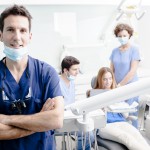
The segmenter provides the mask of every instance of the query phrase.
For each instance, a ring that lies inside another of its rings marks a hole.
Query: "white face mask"
[[[128,43],[129,39],[128,37],[118,37],[118,41],[122,44],[120,45],[124,45]]]
[[[23,47],[18,49],[8,47],[4,45],[4,48],[3,53],[10,59],[14,61],[17,61],[22,59],[25,54],[28,54],[28,48],[27,47]]]

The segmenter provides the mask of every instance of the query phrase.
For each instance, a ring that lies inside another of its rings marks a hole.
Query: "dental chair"
[[[106,139],[102,139],[104,138],[100,137],[100,134],[98,131],[97,138],[97,144],[99,149],[102,150],[129,150],[126,146],[118,142]],[[97,76],[93,77],[91,81],[91,85],[92,89],[88,91],[87,90],[86,96],[88,97],[92,96],[108,91],[108,90],[97,89],[93,89],[96,81],[96,77]],[[134,107],[134,108],[126,110],[122,109],[118,109],[117,112],[121,113],[126,112],[126,114],[130,112],[134,112],[137,111],[136,107]],[[128,116],[126,119],[130,121],[131,120],[135,120],[138,118],[134,116]],[[114,112],[113,111],[108,109],[108,111]]]

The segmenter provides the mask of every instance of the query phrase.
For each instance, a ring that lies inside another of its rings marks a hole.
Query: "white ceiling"
[[[119,3],[123,0],[30,0],[31,1],[27,0],[1,0],[0,5],[4,5],[16,3],[14,4],[32,4],[30,5],[38,4],[36,5],[45,4],[52,4],[59,5],[72,4],[70,5],[77,4],[81,5],[83,4],[87,5],[96,4],[102,5],[102,4],[106,5],[104,4],[109,5],[116,5],[121,4]],[[150,0],[142,0],[142,5],[150,5]],[[141,0],[124,0],[125,1],[129,1],[133,3],[133,1],[138,2]]]

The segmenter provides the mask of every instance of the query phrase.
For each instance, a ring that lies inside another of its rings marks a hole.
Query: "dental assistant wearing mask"
[[[79,69],[80,61],[76,58],[72,56],[67,56],[62,60],[61,65],[61,73],[62,71],[60,78],[60,85],[63,97],[64,97],[64,102],[65,106],[71,104],[75,102],[75,80],[77,76],[79,73]],[[89,150],[91,149],[90,146],[94,141],[94,136],[93,132],[88,133],[90,134],[86,134],[86,141],[85,150]],[[83,149],[82,144],[82,140],[85,138],[82,138],[82,132],[78,132],[78,141],[77,150],[81,150]],[[90,137],[91,144],[89,144],[89,135]]]
[[[62,72],[60,76],[60,85],[64,99],[64,104],[65,106],[69,104],[71,104],[75,102],[75,85],[74,81],[77,76],[79,72],[79,67],[80,61],[76,58],[72,56],[67,56],[62,60],[61,65],[61,72]]]
[[[117,25],[114,30],[114,33],[116,37],[120,43],[120,46],[114,49],[113,50],[111,54],[110,59],[111,62],[110,67],[114,73],[116,82],[117,83],[117,87],[121,86],[134,82],[138,80],[137,71],[138,65],[140,61],[140,56],[138,47],[130,43],[130,38],[131,38],[133,34],[133,29],[127,24],[123,24],[123,23]],[[135,101],[138,102],[138,97],[136,97],[126,100],[130,105]],[[137,120],[135,120],[134,122],[133,120],[133,124],[137,129],[138,125]],[[132,114],[136,116],[137,116],[137,113]]]
[[[54,129],[61,128],[63,125],[63,113],[64,109],[63,105],[63,100],[59,83],[59,78],[56,72],[53,67],[49,65],[42,61],[33,58],[28,55],[28,45],[30,42],[32,37],[31,28],[31,21],[32,17],[28,10],[23,6],[18,5],[14,5],[7,8],[1,13],[0,18],[0,39],[4,45],[4,49],[3,51],[6,56],[0,61],[0,150],[8,149],[9,150],[55,150]]]

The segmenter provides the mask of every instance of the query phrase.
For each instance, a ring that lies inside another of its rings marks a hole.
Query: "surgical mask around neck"
[[[118,41],[122,44],[120,45],[124,45],[128,43],[129,39],[128,37],[118,37]]]
[[[76,77],[72,75],[70,75],[69,73],[66,75],[68,80],[71,81],[75,80]]]
[[[3,53],[10,59],[14,61],[18,61],[22,59],[24,55],[28,53],[28,47],[24,47],[17,49],[8,47],[4,45],[4,48]]]

